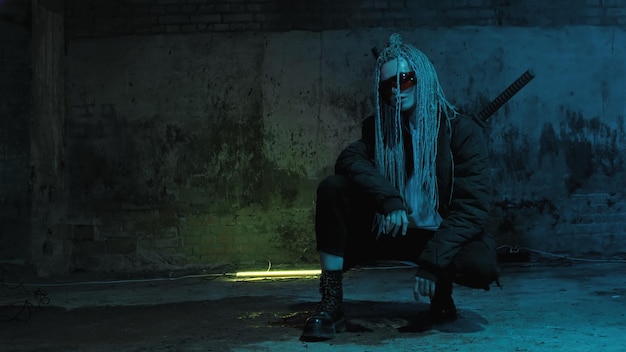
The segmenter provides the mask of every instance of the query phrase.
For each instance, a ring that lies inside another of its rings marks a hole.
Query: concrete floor
[[[428,322],[426,302],[415,302],[412,295],[413,268],[377,266],[352,270],[345,275],[345,307],[349,321],[348,331],[327,342],[307,343],[299,341],[300,329],[319,298],[317,291],[318,278],[236,281],[230,276],[178,277],[172,280],[122,281],[116,283],[45,286],[43,282],[30,287],[0,287],[0,351],[322,351],[524,351],[624,351],[626,344],[626,263],[530,263],[503,266],[502,290],[496,287],[489,291],[476,290],[455,286],[454,296],[461,318],[456,322],[438,325]],[[32,308],[21,310],[25,302],[33,303]]]

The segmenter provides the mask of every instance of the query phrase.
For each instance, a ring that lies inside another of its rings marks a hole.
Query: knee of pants
[[[497,262],[495,254],[490,251],[488,246],[480,242],[476,242],[463,249],[454,261],[454,281],[461,285],[476,288],[487,288],[491,283],[499,278],[500,271]]]
[[[317,194],[318,198],[326,198],[335,196],[346,188],[348,181],[345,176],[337,175],[330,175],[321,181],[318,185],[317,190]]]
[[[480,260],[482,261],[471,262],[467,262],[461,267],[456,267],[454,281],[458,284],[469,287],[488,289],[491,283],[498,280],[500,271],[496,262],[488,260]]]

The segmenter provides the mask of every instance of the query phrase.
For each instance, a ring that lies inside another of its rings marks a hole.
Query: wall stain
[[[522,133],[517,127],[512,127],[503,131],[501,136],[504,143],[504,150],[499,158],[505,169],[518,180],[523,181],[527,181],[532,175],[534,171],[530,166],[530,143],[527,135]]]
[[[330,88],[326,91],[328,106],[336,108],[345,111],[347,117],[351,119],[351,123],[360,126],[361,121],[366,117],[373,114],[374,112],[369,106],[367,99],[360,99],[355,96],[354,92],[342,91],[336,89]]]
[[[288,220],[276,226],[273,232],[276,234],[271,241],[275,247],[284,251],[297,261],[304,263],[315,263],[318,259],[316,249],[316,243],[313,228],[315,211],[313,206],[307,210],[297,209],[293,208],[284,210],[285,213],[281,217]]]
[[[553,125],[550,123],[545,123],[543,128],[541,134],[539,142],[540,147],[539,154],[539,165],[541,165],[544,158],[552,156],[553,157],[559,155],[559,140],[554,129]]]
[[[179,156],[174,178],[176,188],[181,186],[199,190],[210,199],[209,209],[218,212],[230,212],[233,208],[255,205],[266,207],[276,200],[289,207],[296,199],[299,193],[300,177],[296,172],[279,169],[277,165],[267,159],[263,153],[266,135],[262,116],[242,116],[239,121],[226,114],[217,114],[211,117],[210,126],[190,136],[189,141],[183,145],[177,154]]]
[[[561,142],[565,155],[565,160],[569,172],[569,176],[566,182],[570,193],[586,186],[593,175],[612,177],[624,171],[624,160],[620,147],[624,145],[623,117],[619,117],[620,124],[617,129],[613,129],[601,121],[599,117],[587,119],[579,112],[564,110],[565,121],[561,123],[560,130]]]
[[[529,225],[537,222],[539,218],[544,219],[549,227],[555,227],[558,223],[561,217],[555,204],[549,199],[544,197],[535,200],[523,199],[516,201],[505,199],[500,201],[494,202],[486,228],[486,230],[493,234],[499,243],[504,243],[522,245],[524,244],[519,242],[524,239]]]

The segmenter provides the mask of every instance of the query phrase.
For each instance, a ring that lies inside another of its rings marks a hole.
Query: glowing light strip
[[[275,271],[256,271],[240,272],[236,272],[235,276],[238,277],[284,277],[305,276],[320,275],[322,270],[291,270],[281,271],[277,270]]]

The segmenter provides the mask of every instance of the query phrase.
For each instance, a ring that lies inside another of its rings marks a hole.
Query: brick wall
[[[68,246],[67,253],[72,262],[70,267],[71,271],[112,271],[159,270],[179,268],[189,265],[242,265],[263,267],[269,263],[282,263],[298,261],[313,248],[313,242],[311,209],[277,209],[271,210],[246,207],[228,214],[220,214],[208,211],[194,214],[174,207],[157,206],[151,207],[117,206],[113,208],[97,208],[91,220],[74,220],[60,224],[55,231]],[[302,224],[299,230],[307,233],[293,233],[293,223]],[[287,226],[276,226],[279,222],[284,224],[287,219],[292,222]],[[296,239],[297,243],[278,243]]]
[[[596,0],[554,1],[532,0],[515,1],[501,0],[447,0],[439,1],[417,0],[347,0],[343,1],[315,0],[296,1],[286,0],[119,0],[111,1],[89,0],[69,0],[67,9],[68,33],[71,37],[92,37],[137,34],[185,33],[198,32],[278,31],[301,30],[316,31],[363,27],[382,27],[411,28],[427,26],[489,25],[494,26],[548,26],[581,25],[619,26],[626,25],[625,0]]]

